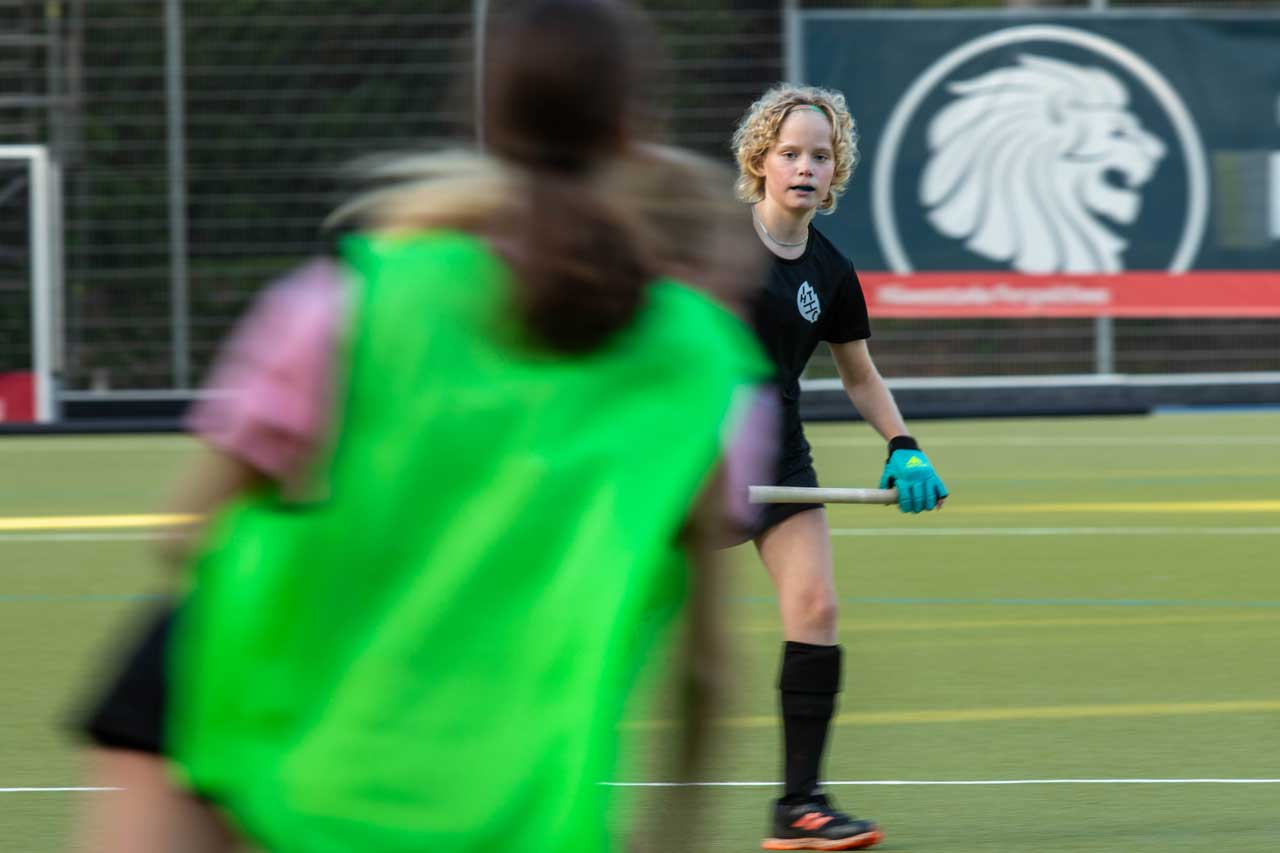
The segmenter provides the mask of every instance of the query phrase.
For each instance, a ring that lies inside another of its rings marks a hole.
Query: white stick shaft
[[[889,505],[897,503],[898,494],[896,489],[838,488],[789,487],[766,486],[749,486],[749,502],[754,503],[832,503],[877,504]]]

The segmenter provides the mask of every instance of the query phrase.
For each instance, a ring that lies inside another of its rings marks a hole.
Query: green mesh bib
[[[607,813],[619,723],[628,689],[659,631],[680,604],[687,565],[676,538],[692,501],[712,470],[738,394],[770,372],[747,327],[704,296],[672,282],[657,282],[636,322],[595,354],[569,358],[527,348],[511,325],[509,270],[483,243],[465,235],[440,233],[398,238],[351,238],[344,250],[358,281],[337,442],[326,462],[327,500],[293,507],[265,494],[232,505],[214,523],[178,621],[172,664],[171,750],[180,772],[195,789],[219,802],[268,850],[307,853],[501,850],[505,853],[608,850]]]

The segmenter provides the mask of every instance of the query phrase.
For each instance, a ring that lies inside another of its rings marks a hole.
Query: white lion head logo
[[[930,209],[929,220],[944,235],[963,240],[971,251],[1025,273],[1108,273],[1123,270],[1121,254],[1128,244],[1099,221],[1099,215],[1120,224],[1132,224],[1142,204],[1137,189],[1150,179],[1166,149],[1127,109],[1128,93],[1109,72],[1024,54],[1017,64],[948,86],[959,97],[938,113],[927,130],[930,159],[921,180],[921,202]]]

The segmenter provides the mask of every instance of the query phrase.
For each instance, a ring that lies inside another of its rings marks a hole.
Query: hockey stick
[[[888,505],[898,503],[897,489],[838,488],[786,487],[770,486],[749,486],[749,502],[754,503],[827,503],[875,504]]]

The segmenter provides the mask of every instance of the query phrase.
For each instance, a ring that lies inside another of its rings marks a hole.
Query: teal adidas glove
[[[890,441],[889,454],[879,488],[886,489],[896,486],[898,490],[898,505],[902,512],[916,513],[935,509],[948,495],[946,488],[931,464],[914,439],[908,436],[899,436]]]

